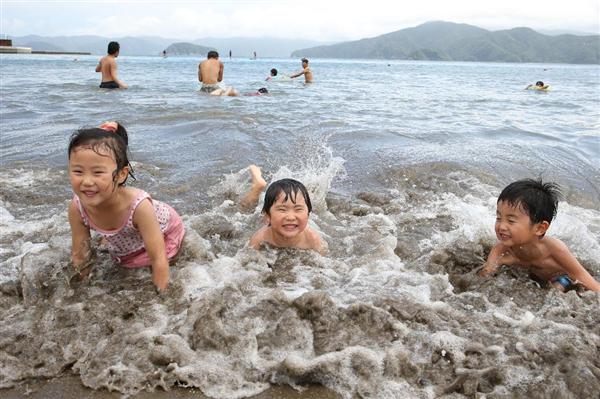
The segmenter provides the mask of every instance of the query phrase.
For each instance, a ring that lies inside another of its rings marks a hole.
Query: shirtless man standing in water
[[[293,74],[288,77],[293,78],[295,78],[304,75],[305,79],[305,83],[313,83],[313,75],[311,70],[308,65],[309,63],[308,59],[304,58],[301,61],[303,70],[299,72]]]
[[[119,55],[120,47],[119,43],[113,41],[108,44],[108,55],[101,58],[95,70],[102,73],[102,80],[99,87],[102,88],[112,89],[121,88],[126,89],[128,86],[117,78],[117,66],[116,59]]]
[[[209,93],[221,88],[218,83],[223,80],[223,73],[224,67],[223,63],[219,60],[219,56],[218,52],[210,50],[207,55],[207,59],[201,62],[198,69],[198,79],[202,84],[201,91]]]

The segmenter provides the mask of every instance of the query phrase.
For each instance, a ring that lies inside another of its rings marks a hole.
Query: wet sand
[[[93,390],[82,385],[78,377],[70,375],[48,380],[32,380],[10,389],[0,389],[0,397],[4,399],[43,399],[50,398],[73,399],[123,399],[123,394],[116,392],[110,392],[106,390]],[[300,392],[288,386],[275,386],[260,394],[250,398],[255,399],[341,399],[340,395],[320,385],[309,385],[304,391]],[[191,388],[174,388],[170,391],[145,392],[129,397],[139,399],[186,399],[190,398],[199,399],[209,399],[199,389]]]

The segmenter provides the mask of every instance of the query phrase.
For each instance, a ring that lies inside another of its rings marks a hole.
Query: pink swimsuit
[[[133,216],[137,207],[143,200],[147,199],[151,201],[161,230],[164,235],[167,258],[171,259],[178,253],[185,232],[181,218],[174,209],[167,204],[150,198],[149,194],[141,190],[137,190],[138,194],[131,204],[127,217],[119,228],[110,231],[99,228],[86,213],[77,195],[73,196],[73,201],[80,213],[85,225],[97,232],[107,240],[109,254],[123,266],[131,268],[151,266],[151,261],[145,249],[142,237],[138,230],[133,226]]]

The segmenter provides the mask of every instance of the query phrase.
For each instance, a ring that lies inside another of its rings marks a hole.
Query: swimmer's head
[[[537,87],[544,87],[544,85],[543,81],[537,81],[536,84]]]
[[[128,176],[130,176],[135,179],[131,165],[128,159],[128,137],[126,129],[119,122],[106,122],[97,128],[83,128],[74,133],[71,137],[68,148],[68,154],[69,160],[73,153],[80,149],[89,149],[102,156],[108,156],[113,158],[116,164],[116,169],[113,173],[113,180],[115,184],[120,186],[124,185]],[[120,172],[126,167],[129,169],[124,181],[117,183],[117,178]]]
[[[271,183],[266,191],[262,211],[265,215],[270,215],[271,208],[280,195],[284,194],[283,201],[284,203],[289,199],[295,204],[298,194],[302,195],[306,204],[309,213],[311,212],[312,206],[308,192],[305,186],[299,181],[292,179],[282,179]]]
[[[258,89],[258,93],[263,94],[267,94],[269,93],[267,88],[263,87],[262,87]]]
[[[111,41],[108,45],[107,53],[110,55],[115,55],[120,50],[120,46],[118,42],[114,41]]]
[[[306,58],[302,58],[301,61],[304,67],[305,64],[307,66],[309,64],[309,60]]]
[[[212,58],[218,59],[219,57],[219,55],[217,51],[212,50],[210,51],[209,51],[207,55],[207,59],[211,59]]]
[[[277,69],[273,68],[272,68],[270,72],[271,74],[271,76],[277,76],[278,72]]]

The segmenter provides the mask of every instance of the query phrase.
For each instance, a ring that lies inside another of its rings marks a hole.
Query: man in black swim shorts
[[[115,89],[119,88],[119,85],[114,81],[109,81],[105,82],[101,82],[100,86],[99,86],[100,88],[111,89]]]
[[[108,89],[127,88],[127,85],[119,80],[117,76],[117,66],[116,59],[119,55],[120,47],[118,42],[109,42],[107,55],[101,58],[95,70],[102,73],[102,80],[99,87]]]

